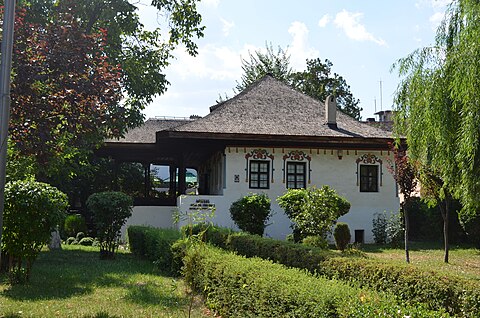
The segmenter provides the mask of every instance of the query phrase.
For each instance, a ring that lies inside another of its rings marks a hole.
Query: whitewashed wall
[[[286,185],[283,181],[283,156],[293,150],[299,150],[311,157],[311,182],[306,186],[317,186],[328,185],[336,190],[338,194],[345,197],[351,204],[350,212],[338,220],[349,224],[353,240],[355,230],[364,230],[365,242],[373,242],[372,225],[373,214],[377,212],[396,212],[399,208],[399,200],[393,177],[387,168],[388,164],[387,157],[393,160],[393,155],[385,151],[367,151],[343,150],[342,159],[339,159],[337,150],[322,149],[260,148],[266,150],[273,158],[273,180],[270,180],[270,190],[250,189],[245,170],[247,166],[245,155],[258,148],[228,147],[225,150],[225,172],[223,196],[184,196],[179,199],[179,207],[181,211],[193,210],[199,203],[214,205],[216,209],[214,223],[223,226],[236,228],[229,215],[229,207],[232,202],[252,192],[266,193],[272,201],[272,208],[274,215],[270,221],[271,225],[266,228],[266,236],[283,239],[291,232],[289,220],[275,199],[285,193]],[[382,184],[379,188],[379,192],[360,192],[357,182],[357,159],[365,154],[372,154],[383,161],[382,168]]]
[[[155,227],[162,228],[173,228],[178,226],[173,223],[173,214],[176,208],[177,207],[155,206],[137,206],[133,208],[132,215],[129,219],[128,217],[126,224],[122,227],[121,234],[122,239],[126,239],[126,229],[131,225],[142,225]]]

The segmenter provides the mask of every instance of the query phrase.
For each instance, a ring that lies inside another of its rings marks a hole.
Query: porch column
[[[173,198],[177,197],[176,196],[176,167],[173,165],[169,165],[169,196]]]
[[[144,173],[144,197],[147,198],[149,197],[150,183],[150,164],[148,163],[143,163]]]
[[[182,162],[179,167],[178,186],[178,190],[180,194],[185,194],[186,192],[186,168],[183,162]]]

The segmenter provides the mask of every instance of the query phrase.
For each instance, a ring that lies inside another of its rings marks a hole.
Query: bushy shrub
[[[78,242],[75,237],[68,237],[66,241],[64,242],[68,245],[77,244]]]
[[[337,256],[336,254],[328,250],[285,241],[281,241],[268,238],[263,238],[256,235],[251,235],[244,233],[237,233],[229,236],[227,244],[228,249],[246,257],[259,257],[264,259],[268,259],[286,266],[299,268],[308,270],[312,273],[319,270],[322,262],[326,259]]]
[[[302,241],[302,244],[323,249],[327,249],[328,248],[328,244],[327,240],[323,237],[316,235],[318,236],[309,236],[305,237]]]
[[[173,257],[171,249],[172,244],[181,238],[180,232],[174,229],[164,229],[142,226],[129,226],[127,230],[127,235],[129,247],[133,254],[147,259],[155,263],[158,268],[166,273],[170,273],[172,270]]]
[[[242,230],[252,234],[263,235],[268,220],[271,216],[271,204],[270,200],[266,194],[250,194],[232,203],[230,210],[230,214],[232,219],[238,227]]]
[[[85,232],[87,229],[85,219],[82,215],[78,214],[70,214],[72,215],[67,215],[64,222],[64,232],[67,237],[75,236],[77,233],[81,232]]]
[[[44,183],[33,181],[15,181],[7,184],[5,188],[5,208],[3,218],[2,250],[8,254],[9,258],[8,262],[10,269],[16,272],[25,274],[25,280],[29,279],[31,267],[42,247],[50,242],[51,234],[59,225],[63,223],[68,204],[67,196],[56,188]]]
[[[204,223],[199,223],[199,224],[183,226],[181,230],[183,237],[187,237],[191,235],[197,235],[201,234],[202,236],[200,240],[222,248],[226,248],[226,243],[229,235],[235,232],[230,229],[208,224]]]
[[[334,237],[337,249],[344,251],[347,247],[350,242],[351,236],[350,230],[347,223],[338,222],[335,227],[334,232]]]
[[[403,240],[404,234],[403,223],[403,219],[400,213],[391,213],[388,217],[386,212],[381,213],[375,213],[372,223],[373,226],[372,231],[374,238],[374,242],[378,244],[390,244],[395,247],[400,246]]]
[[[90,195],[86,203],[88,209],[92,212],[97,233],[97,238],[100,243],[100,258],[109,259],[113,258],[115,252],[118,247],[121,227],[125,224],[127,218],[131,216],[132,212],[133,199],[129,196],[120,192],[103,192]]]
[[[206,305],[223,317],[374,317],[440,317],[440,313],[428,311],[422,308],[400,306],[391,298],[370,291],[357,289],[340,282],[310,275],[301,270],[289,268],[260,259],[249,259],[228,253],[206,245],[188,245],[184,260],[185,264],[183,271],[187,283],[204,296]]]
[[[385,244],[387,241],[387,234],[386,230],[387,226],[387,221],[386,214],[384,213],[374,213],[374,217],[372,221],[372,230],[374,241],[377,244]]]
[[[334,189],[324,185],[322,188],[318,189],[314,187],[306,189],[289,189],[284,195],[280,196],[277,200],[279,204],[293,223],[294,234],[297,229],[303,236],[316,235],[326,237],[331,231],[332,227],[339,217],[347,213],[350,208],[350,203],[344,198],[339,196]]]
[[[444,310],[454,316],[467,317],[475,317],[480,311],[480,287],[478,283],[470,280],[443,275],[439,272],[417,269],[407,265],[387,264],[373,260],[358,258],[331,258],[324,261],[320,272],[328,277],[354,283],[358,286],[388,293],[394,295],[400,302],[417,303],[422,304],[427,308],[433,310]]]
[[[82,239],[78,241],[78,244],[84,246],[93,246],[94,240],[94,238],[90,237],[83,237]]]

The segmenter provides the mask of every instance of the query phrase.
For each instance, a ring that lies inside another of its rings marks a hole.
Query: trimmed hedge
[[[282,264],[286,266],[309,270],[311,273],[321,271],[321,263],[328,259],[339,255],[336,253],[323,249],[285,241],[281,241],[243,233],[236,233],[229,236],[227,243],[228,249],[232,250],[241,255],[248,257],[258,257]]]
[[[352,282],[361,287],[367,287],[374,290],[387,292],[396,296],[399,300],[423,304],[428,308],[434,310],[443,309],[453,315],[463,317],[478,317],[480,310],[480,284],[465,279],[442,275],[437,272],[418,269],[407,265],[389,264],[380,263],[374,260],[360,259],[332,258],[322,263],[322,273],[331,278]]]
[[[227,242],[229,235],[235,233],[232,229],[225,228],[213,225],[203,223],[199,223],[191,226],[187,225],[182,227],[181,230],[183,237],[188,237],[191,235],[197,235],[203,233],[200,241],[207,242],[220,248],[227,249]]]
[[[187,246],[183,269],[186,281],[191,285],[193,289],[203,294],[205,298],[206,305],[224,317],[368,317],[448,317],[438,312],[429,311],[419,307],[404,307],[397,305],[393,299],[382,296],[376,293],[351,287],[339,281],[315,277],[301,270],[292,268],[288,269],[281,265],[256,258],[247,258],[222,251],[217,248],[203,244],[194,244]]]
[[[129,226],[127,229],[127,236],[130,249],[133,254],[152,261],[158,266],[158,268],[166,272],[171,273],[172,271],[172,265],[173,255],[171,249],[172,244],[181,238],[181,234],[178,230],[172,229],[163,229],[144,226]]]

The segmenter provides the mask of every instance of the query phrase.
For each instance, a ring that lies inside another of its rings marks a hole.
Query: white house
[[[391,133],[355,120],[337,110],[335,100],[331,95],[324,104],[267,75],[231,99],[211,107],[208,116],[191,120],[148,119],[143,126],[129,132],[123,140],[108,140],[99,153],[113,158],[119,162],[138,162],[144,164],[146,192],[143,198],[137,198],[133,216],[128,220],[128,224],[146,224],[162,227],[173,227],[172,216],[175,210],[185,212],[216,207],[214,223],[222,226],[235,227],[229,215],[229,208],[232,202],[251,192],[265,192],[272,201],[273,217],[265,235],[281,239],[291,232],[290,222],[275,200],[288,189],[328,185],[351,202],[351,210],[339,220],[348,223],[356,242],[373,242],[372,221],[375,212],[398,211],[399,205],[396,183],[388,168],[393,159],[393,154],[389,150],[393,140]],[[165,165],[170,167],[170,180],[178,179],[178,183],[171,180],[169,195],[151,197],[148,184],[152,165]],[[185,174],[186,168],[197,169],[199,183],[197,195],[181,195],[186,191]]]

